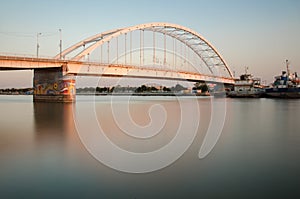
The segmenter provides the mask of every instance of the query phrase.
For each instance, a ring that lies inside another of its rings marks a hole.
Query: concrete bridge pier
[[[66,65],[61,67],[34,69],[33,85],[34,89],[33,101],[36,102],[75,102],[76,97],[76,93],[75,82],[74,76],[66,75],[65,71]]]

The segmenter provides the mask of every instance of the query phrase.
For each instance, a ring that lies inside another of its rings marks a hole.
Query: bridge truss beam
[[[140,29],[140,65],[143,65],[144,41],[144,31],[150,31],[160,33],[164,35],[164,37],[167,35],[181,42],[195,53],[205,64],[208,69],[212,75],[220,75],[219,71],[226,71],[226,77],[234,78],[228,66],[223,58],[213,45],[208,42],[205,38],[196,32],[190,29],[176,24],[166,23],[147,23],[129,27],[109,31],[101,33],[86,39],[74,45],[62,52],[62,56],[64,57],[84,46],[84,49],[74,57],[72,59],[76,61],[80,60],[88,55],[98,47],[103,45],[107,42],[109,46],[109,41],[122,35],[126,35],[130,32],[130,63],[132,63],[132,59],[131,55],[132,49],[132,32]],[[155,43],[153,46],[153,59],[155,59]],[[155,41],[155,34],[153,34],[153,44]],[[166,56],[164,54],[164,64],[166,61]],[[166,55],[166,48],[165,50],[166,43],[164,44],[164,49]],[[60,55],[58,55],[54,58],[58,59]],[[86,47],[87,43],[90,46]],[[108,64],[110,60],[108,57]]]

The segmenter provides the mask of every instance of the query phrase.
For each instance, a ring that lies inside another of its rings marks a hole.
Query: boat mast
[[[286,80],[286,85],[290,84],[288,83],[289,81],[290,73],[289,64],[289,60],[285,60],[286,66],[287,77]]]
[[[249,67],[245,66],[245,74],[249,73],[248,72],[248,68]]]
[[[288,60],[286,60],[286,63],[287,73],[288,78],[290,74],[289,68],[289,64]]]
[[[289,67],[289,63],[287,59],[286,58],[286,63],[287,73],[287,77],[286,84],[288,87],[288,83],[290,74]]]

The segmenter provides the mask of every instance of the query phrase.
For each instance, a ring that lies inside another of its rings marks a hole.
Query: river
[[[44,103],[32,103],[32,96],[0,96],[0,188],[1,198],[201,198],[300,198],[300,100],[263,99],[213,99],[209,97],[187,97],[131,96],[77,96],[76,104]],[[211,128],[217,132],[212,139],[211,149],[199,159],[199,151],[205,142]],[[106,143],[106,139],[115,144],[111,145]],[[100,140],[101,133],[106,134]],[[127,156],[122,156],[123,151]]]

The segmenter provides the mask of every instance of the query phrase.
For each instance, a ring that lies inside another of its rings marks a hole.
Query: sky
[[[63,48],[67,48],[73,44],[92,35],[113,29],[151,22],[166,22],[178,24],[194,30],[213,44],[226,61],[232,71],[238,76],[245,71],[245,67],[249,68],[249,72],[270,83],[275,75],[280,74],[285,68],[285,60],[289,59],[291,70],[300,72],[300,11],[300,0],[218,0],[213,1],[191,0],[180,1],[176,0],[153,0],[149,1],[137,0],[118,1],[82,0],[4,0],[0,2],[0,54],[21,54],[35,56],[37,33],[43,33],[39,38],[40,48],[40,55],[54,57],[59,51],[59,29],[62,29]],[[32,71],[12,72],[0,71],[0,88],[17,87],[32,87]]]

